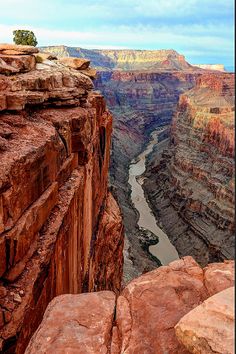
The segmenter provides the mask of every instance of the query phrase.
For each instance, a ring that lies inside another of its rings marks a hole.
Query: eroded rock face
[[[89,77],[80,72],[54,62],[50,64],[40,64],[38,68],[27,73],[8,76],[0,75],[1,98],[0,127],[0,249],[0,335],[1,351],[7,352],[23,353],[30,337],[37,327],[50,300],[55,296],[66,293],[78,293],[97,289],[111,289],[117,292],[120,288],[122,269],[123,227],[119,208],[107,188],[112,126],[112,116],[106,108],[105,100],[101,94],[92,92],[93,84]],[[94,249],[97,240],[106,240],[107,254],[103,254],[101,268],[100,249]],[[114,249],[117,255],[114,259],[110,256]],[[99,267],[101,274],[94,273]]]
[[[214,317],[220,315],[221,320],[227,316],[222,313],[224,303],[230,316],[225,327],[225,332],[229,341],[232,325],[232,318],[231,314],[232,302],[222,298],[224,291],[203,302],[209,297],[208,289],[205,285],[205,277],[206,271],[199,266],[190,256],[184,258],[145,274],[129,283],[115,301],[113,292],[99,292],[90,294],[74,295],[67,295],[54,299],[47,309],[43,321],[31,341],[26,353],[41,353],[42,347],[47,354],[54,349],[53,344],[58,345],[58,353],[64,353],[70,349],[72,353],[87,353],[88,348],[86,343],[88,343],[90,354],[104,353],[119,354],[161,354],[165,353],[176,354],[186,354],[191,352],[176,338],[175,327],[178,328],[186,323],[186,327],[195,323],[198,330],[197,320],[204,320],[206,314],[202,312],[198,315],[200,308],[207,307],[210,316],[203,324],[204,331],[203,335],[210,334],[209,338],[217,343],[221,341],[221,337],[217,338],[216,329],[223,330],[223,324]],[[219,263],[218,271],[224,272],[229,271],[228,263]],[[219,301],[219,313],[213,312],[217,301],[210,301],[216,297]],[[231,282],[225,285],[226,288],[234,285],[232,277]],[[190,317],[190,313],[195,315],[192,323]],[[218,266],[214,264],[215,272]],[[217,274],[214,282],[218,281]],[[184,318],[189,318],[188,323]],[[83,324],[85,328],[81,328]]]
[[[209,73],[200,76],[197,81],[196,87],[181,95],[172,124],[170,144],[167,140],[162,156],[158,151],[158,147],[150,157],[144,185],[156,217],[175,246],[181,256],[190,254],[204,266],[208,263],[225,259],[230,259],[234,257],[234,126],[234,74]]]
[[[219,353],[230,354],[234,353],[234,287],[230,287],[218,293],[204,301],[202,304],[191,311],[181,319],[179,323],[175,327],[176,335],[180,342],[192,353],[200,353],[204,354]]]

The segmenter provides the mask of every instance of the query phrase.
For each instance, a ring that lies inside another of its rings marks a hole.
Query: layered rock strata
[[[169,237],[176,247],[181,256],[189,254],[193,256],[203,265],[213,261],[218,261],[234,258],[234,122],[234,78],[232,74],[209,73],[201,76],[197,81],[196,87],[181,95],[172,124],[170,143],[166,141],[166,145],[162,154],[158,153],[158,146],[149,159],[144,186],[156,217]]]
[[[216,314],[216,306],[220,305],[222,309],[226,301],[218,292],[223,289],[221,284],[225,283],[225,288],[233,286],[234,282],[234,263],[229,261],[219,264],[213,264],[204,270],[190,257],[186,257],[180,260],[171,263],[167,266],[163,266],[132,281],[126,286],[117,300],[112,292],[99,292],[91,294],[71,295],[65,295],[55,298],[48,307],[43,320],[41,324],[31,340],[26,352],[27,354],[42,353],[53,353],[56,347],[57,353],[89,353],[134,354],[138,353],[157,354],[169,353],[174,354],[186,354],[191,352],[176,338],[175,326],[186,322],[185,318],[193,312],[197,322],[197,315],[203,306],[207,306],[202,302],[212,295],[212,282],[214,284],[216,295],[208,299],[206,303],[211,303],[212,315]],[[215,272],[219,271],[220,279],[216,276],[209,281],[213,267]],[[234,332],[230,322],[227,333],[229,338]],[[215,322],[215,329],[222,330],[222,322]],[[208,282],[205,281],[208,272]],[[213,300],[217,296],[218,302]],[[209,324],[209,320],[204,324]]]
[[[90,50],[82,48],[65,46],[57,46],[41,47],[41,50],[52,53],[59,58],[69,57],[88,58],[91,62],[93,66],[100,70],[105,70],[109,71],[114,70],[123,70],[127,71],[134,70],[141,70],[139,71],[149,70],[153,71],[160,70],[192,70],[192,66],[186,61],[185,57],[174,50],[125,50],[103,50],[105,49],[97,50]]]
[[[12,74],[22,72],[28,72],[36,68],[36,59],[34,55],[36,53],[38,53],[38,49],[34,47],[21,45],[0,44],[0,74]]]
[[[93,84],[90,78],[79,70],[72,69],[63,64],[54,61],[37,64],[36,69],[24,74],[0,75],[0,160],[0,340],[2,353],[23,353],[30,337],[38,325],[49,301],[55,296],[66,293],[79,293],[87,291],[108,289],[119,292],[122,274],[123,226],[119,209],[107,187],[112,125],[112,115],[108,112],[103,96],[92,91]]]

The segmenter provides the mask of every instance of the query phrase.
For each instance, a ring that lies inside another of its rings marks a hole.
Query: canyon
[[[43,48],[45,54],[32,47],[0,45],[0,228],[0,348],[3,353],[111,353],[184,354],[204,350],[210,352],[232,353],[233,314],[232,288],[234,284],[233,239],[234,222],[233,211],[234,190],[233,185],[233,133],[234,87],[232,74],[198,68],[188,64],[184,57],[173,50],[152,51],[90,50],[62,46]],[[135,182],[140,186],[155,229],[146,224],[140,227],[141,212],[135,206],[133,196]],[[176,254],[164,264],[152,249],[162,243],[158,232],[162,233]],[[205,315],[203,308],[208,311],[207,330],[203,339],[202,331]],[[214,316],[217,307],[223,327]],[[187,314],[197,320],[191,323]],[[219,333],[227,339],[222,341]],[[201,327],[196,325],[201,318]],[[131,175],[134,181],[128,183]]]

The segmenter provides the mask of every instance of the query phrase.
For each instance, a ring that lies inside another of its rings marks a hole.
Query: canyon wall
[[[118,293],[121,284],[123,256],[123,224],[118,206],[108,189],[108,174],[112,125],[112,117],[106,107],[105,101],[102,95],[94,92],[92,80],[79,70],[75,70],[57,62],[47,62],[37,65],[34,54],[35,48],[14,46],[0,46],[0,141],[0,335],[0,348],[3,353],[23,353],[30,337],[39,324],[47,305],[52,298],[60,294],[109,289]],[[89,66],[89,61],[84,61],[83,65]]]
[[[234,74],[209,73],[202,75],[197,80],[196,87],[184,93],[180,97],[176,112],[172,121],[170,142],[162,142],[162,154],[159,145],[149,158],[144,186],[152,208],[158,221],[176,247],[180,255],[191,255],[203,265],[213,261],[220,261],[224,259],[230,259],[234,257],[234,121]]]
[[[157,73],[157,72],[120,71],[108,72],[104,71],[98,73],[95,85],[104,95],[114,118],[114,128],[112,144],[111,166],[110,171],[110,181],[115,195],[123,212],[126,235],[125,252],[125,264],[124,279],[129,280],[145,271],[153,269],[160,264],[148,251],[150,236],[143,231],[138,229],[137,224],[138,216],[131,203],[130,196],[131,190],[128,181],[129,165],[132,159],[136,157],[142,150],[149,139],[150,132],[161,126],[168,126],[176,109],[177,104],[180,94],[195,85],[196,79],[202,74],[197,72],[192,72],[188,73],[179,71]],[[155,236],[151,236],[152,240],[155,240]]]

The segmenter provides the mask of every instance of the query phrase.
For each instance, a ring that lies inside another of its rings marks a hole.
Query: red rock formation
[[[63,353],[86,354],[93,353],[107,353],[110,346],[112,326],[115,308],[115,295],[109,291],[101,291],[103,292],[75,295],[62,295],[55,298],[49,305],[44,315],[44,318],[40,326],[32,338],[24,354],[36,353],[40,354]]]
[[[66,293],[77,293],[98,289],[110,289],[118,292],[120,287],[122,268],[123,230],[119,208],[107,188],[112,122],[111,114],[107,111],[104,99],[100,94],[91,92],[93,85],[88,76],[54,62],[50,64],[39,64],[37,69],[28,73],[9,76],[0,75],[0,110],[0,245],[0,305],[1,309],[0,322],[0,341],[3,352],[23,353],[30,337],[38,325],[49,301],[55,296]],[[94,248],[99,239],[106,243],[106,252],[100,260],[101,248]],[[117,257],[111,258],[112,251],[116,250]]]
[[[234,353],[234,287],[230,287],[220,292],[209,298],[182,318],[176,326],[175,329],[177,337],[191,353],[204,353],[211,354],[219,353],[230,354]]]
[[[101,352],[115,354],[124,353],[128,354],[145,353],[161,354],[165,353],[176,354],[186,354],[190,352],[177,339],[174,328],[184,315],[193,311],[198,311],[198,307],[209,295],[205,283],[205,271],[190,257],[186,257],[180,260],[170,263],[169,266],[161,267],[130,282],[121,293],[116,302],[116,311],[114,311],[115,304],[113,292],[99,292],[91,294],[73,295],[66,295],[54,299],[47,309],[43,321],[31,341],[27,349],[26,354],[43,353],[51,353],[56,347],[59,353],[69,349],[73,353],[96,353]],[[227,277],[229,283],[224,283],[226,287],[233,286],[233,262],[218,264],[218,271],[221,272],[220,281],[222,285],[222,277]],[[218,283],[218,275],[209,282]],[[221,328],[221,323],[215,322],[215,328]],[[217,272],[217,264],[213,265]],[[229,264],[232,268],[229,272]]]
[[[171,130],[171,142],[166,147],[161,158],[155,158],[154,153],[151,159],[144,184],[148,190],[151,202],[158,218],[161,222],[167,234],[172,240],[181,256],[189,254],[194,256],[201,264],[205,265],[210,262],[233,258],[234,254],[234,158],[234,74],[216,73],[211,72],[198,77],[195,87],[181,95],[173,120]],[[150,195],[155,187],[155,196]]]

